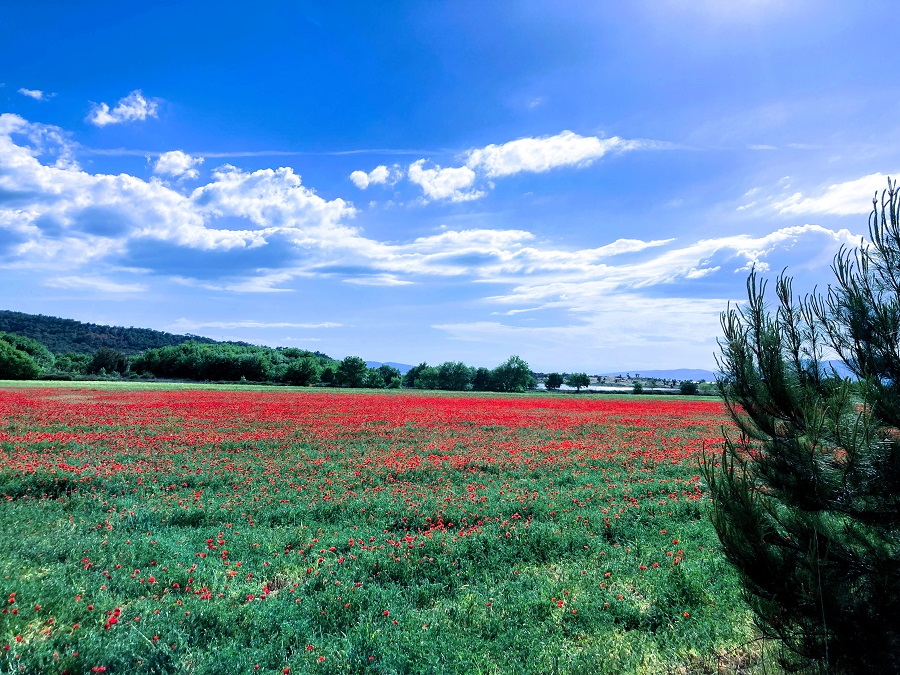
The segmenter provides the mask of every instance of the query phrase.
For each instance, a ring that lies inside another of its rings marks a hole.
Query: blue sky
[[[12,0],[0,10],[0,308],[117,325],[129,325],[408,363],[454,360],[492,367],[515,352],[535,369],[598,372],[684,367],[713,368],[721,310],[742,298],[750,265],[773,277],[786,266],[799,291],[830,282],[829,261],[841,245],[861,242],[874,194],[900,173],[900,88],[892,29],[895,7],[887,1],[637,0],[630,2],[230,2],[78,3]]]

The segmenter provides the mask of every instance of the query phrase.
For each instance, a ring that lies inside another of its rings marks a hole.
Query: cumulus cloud
[[[211,181],[186,195],[157,180],[146,181],[130,175],[91,174],[81,169],[72,158],[73,148],[59,128],[33,124],[14,114],[0,116],[0,226],[14,234],[17,242],[7,248],[7,254],[24,264],[67,267],[110,256],[124,256],[129,248],[141,240],[152,240],[190,249],[212,251],[244,250],[264,246],[276,237],[300,245],[326,248],[357,235],[341,221],[353,217],[354,210],[342,200],[325,200],[306,187],[290,168],[269,169],[248,173],[226,166],[216,170]],[[235,282],[238,288],[266,287],[258,280]]]
[[[431,168],[424,168],[425,160],[420,159],[409,166],[407,175],[410,181],[420,186],[427,198],[434,200],[448,199],[454,202],[473,200],[482,197],[485,193],[481,190],[470,190],[476,179],[476,174],[472,169],[466,166],[454,168],[441,168],[438,164]]]
[[[463,156],[465,166],[446,168],[435,166],[426,170],[424,158],[410,165],[407,174],[409,180],[421,187],[427,199],[436,200],[464,201],[480,198],[486,194],[485,189],[473,187],[478,179],[486,180],[485,187],[493,188],[492,180],[524,172],[541,173],[561,167],[585,167],[606,155],[641,149],[670,147],[666,143],[644,140],[628,140],[617,137],[603,138],[592,136],[582,136],[570,131],[564,131],[553,136],[527,137],[501,144],[493,144],[467,151]],[[371,175],[358,171],[351,174],[351,180],[361,188],[371,183]]]
[[[856,179],[830,185],[817,196],[807,197],[798,192],[783,200],[775,202],[774,206],[781,214],[819,214],[844,215],[865,214],[871,211],[872,199],[876,194],[880,195],[887,185],[888,175],[879,172]]]
[[[200,173],[195,167],[203,163],[204,157],[194,157],[179,150],[175,150],[163,153],[159,156],[153,167],[153,173],[160,175],[166,175],[178,178],[196,179]]]
[[[390,169],[385,165],[380,165],[368,173],[360,170],[353,171],[350,175],[350,180],[360,189],[366,189],[369,185],[378,184],[394,184],[400,176],[400,172],[396,169]]]
[[[246,171],[227,165],[215,168],[206,182],[189,191],[153,178],[88,173],[74,162],[72,147],[63,131],[9,114],[0,116],[0,263],[5,268],[38,269],[53,287],[112,293],[140,292],[152,274],[165,276],[173,283],[225,293],[283,293],[293,291],[296,279],[313,278],[351,284],[402,288],[432,279],[463,280],[480,297],[486,312],[493,310],[513,321],[565,314],[585,323],[584,337],[600,333],[614,315],[626,323],[638,321],[623,310],[625,296],[646,324],[656,299],[641,305],[640,298],[664,298],[663,304],[691,295],[690,289],[737,285],[735,271],[744,274],[748,266],[781,268],[788,262],[822,270],[839,244],[858,244],[851,232],[812,225],[783,228],[763,234],[730,234],[699,240],[621,238],[588,247],[563,247],[524,229],[446,229],[416,238],[389,242],[371,238],[349,223],[357,213],[347,201],[319,197],[289,166]],[[427,167],[417,161],[411,173],[429,199],[469,198],[478,191],[474,169]],[[506,327],[443,328],[454,335],[483,339],[491,330],[506,331]],[[113,265],[146,268],[140,284],[111,271]],[[165,176],[191,170],[190,156],[171,155],[175,168]],[[700,331],[685,312],[679,324],[668,324],[667,330]],[[243,320],[213,328],[267,328]],[[719,313],[728,298],[709,300]],[[319,323],[275,327],[326,327]],[[555,335],[549,329],[528,339]],[[152,252],[139,259],[134,250]]]
[[[473,149],[468,152],[466,165],[470,168],[477,169],[489,178],[501,177],[523,172],[545,172],[558,167],[567,166],[586,166],[610,152],[619,152],[641,148],[641,141],[625,140],[616,137],[606,138],[584,137],[569,131],[564,131],[557,135],[534,138],[524,138],[498,145],[492,144],[480,149]]]
[[[117,102],[116,106],[111,109],[109,105],[105,103],[94,104],[85,121],[99,127],[135,121],[142,121],[150,117],[157,117],[158,105],[156,101],[146,99],[140,90],[135,90]]]
[[[18,93],[20,94],[38,101],[44,101],[55,96],[53,93],[45,93],[44,91],[35,89],[19,88]]]

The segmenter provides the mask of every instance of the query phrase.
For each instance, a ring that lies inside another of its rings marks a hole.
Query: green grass
[[[697,409],[691,401],[627,399],[539,396],[497,397],[342,393],[208,386],[171,387],[150,383],[71,383],[65,387],[0,388],[0,496],[0,601],[7,602],[0,623],[0,669],[42,672],[222,673],[257,672],[434,673],[701,673],[762,671],[761,650],[733,573],[705,516],[707,499],[698,486],[696,464],[680,450],[715,432],[725,415],[709,400]]]

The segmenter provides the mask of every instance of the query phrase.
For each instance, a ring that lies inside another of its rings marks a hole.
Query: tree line
[[[67,380],[85,378],[152,378],[209,382],[238,382],[284,384],[296,386],[330,386],[354,388],[399,388],[452,391],[517,392],[536,389],[539,380],[520,356],[512,356],[495,368],[471,367],[460,361],[449,361],[436,365],[420,363],[405,373],[387,364],[371,369],[361,357],[351,355],[339,361],[322,353],[295,348],[274,348],[237,343],[189,341],[147,349],[132,355],[104,345],[92,353],[71,351],[54,354],[48,346],[30,337],[10,332],[0,332],[0,379],[26,379]],[[557,391],[564,384],[579,391],[590,386],[591,379],[586,373],[554,373],[543,375],[543,386],[549,391]],[[692,382],[681,382],[681,394],[697,395],[697,385]],[[634,393],[644,393],[638,381]]]
[[[230,343],[209,343],[190,340],[185,342],[147,349],[133,356],[104,345],[92,353],[68,352],[54,355],[45,345],[30,337],[2,331],[0,335],[0,379],[76,379],[84,377],[148,379],[152,378],[220,382],[242,382],[284,384],[299,386],[330,386],[356,388],[403,388],[460,391],[518,392],[536,388],[537,381],[528,364],[518,356],[512,356],[493,369],[471,367],[461,362],[446,362],[433,367],[423,362],[403,374],[396,368],[387,364],[371,369],[361,357],[349,356],[341,360],[333,359],[324,354],[295,348],[276,348]]]

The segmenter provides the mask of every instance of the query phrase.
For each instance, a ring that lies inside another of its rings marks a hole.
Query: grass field
[[[713,673],[730,663],[752,667],[754,634],[734,575],[718,549],[696,463],[701,447],[717,447],[728,415],[718,400],[637,397],[433,395],[221,388],[95,387],[0,387],[0,671],[89,673],[414,672],[453,673]]]

